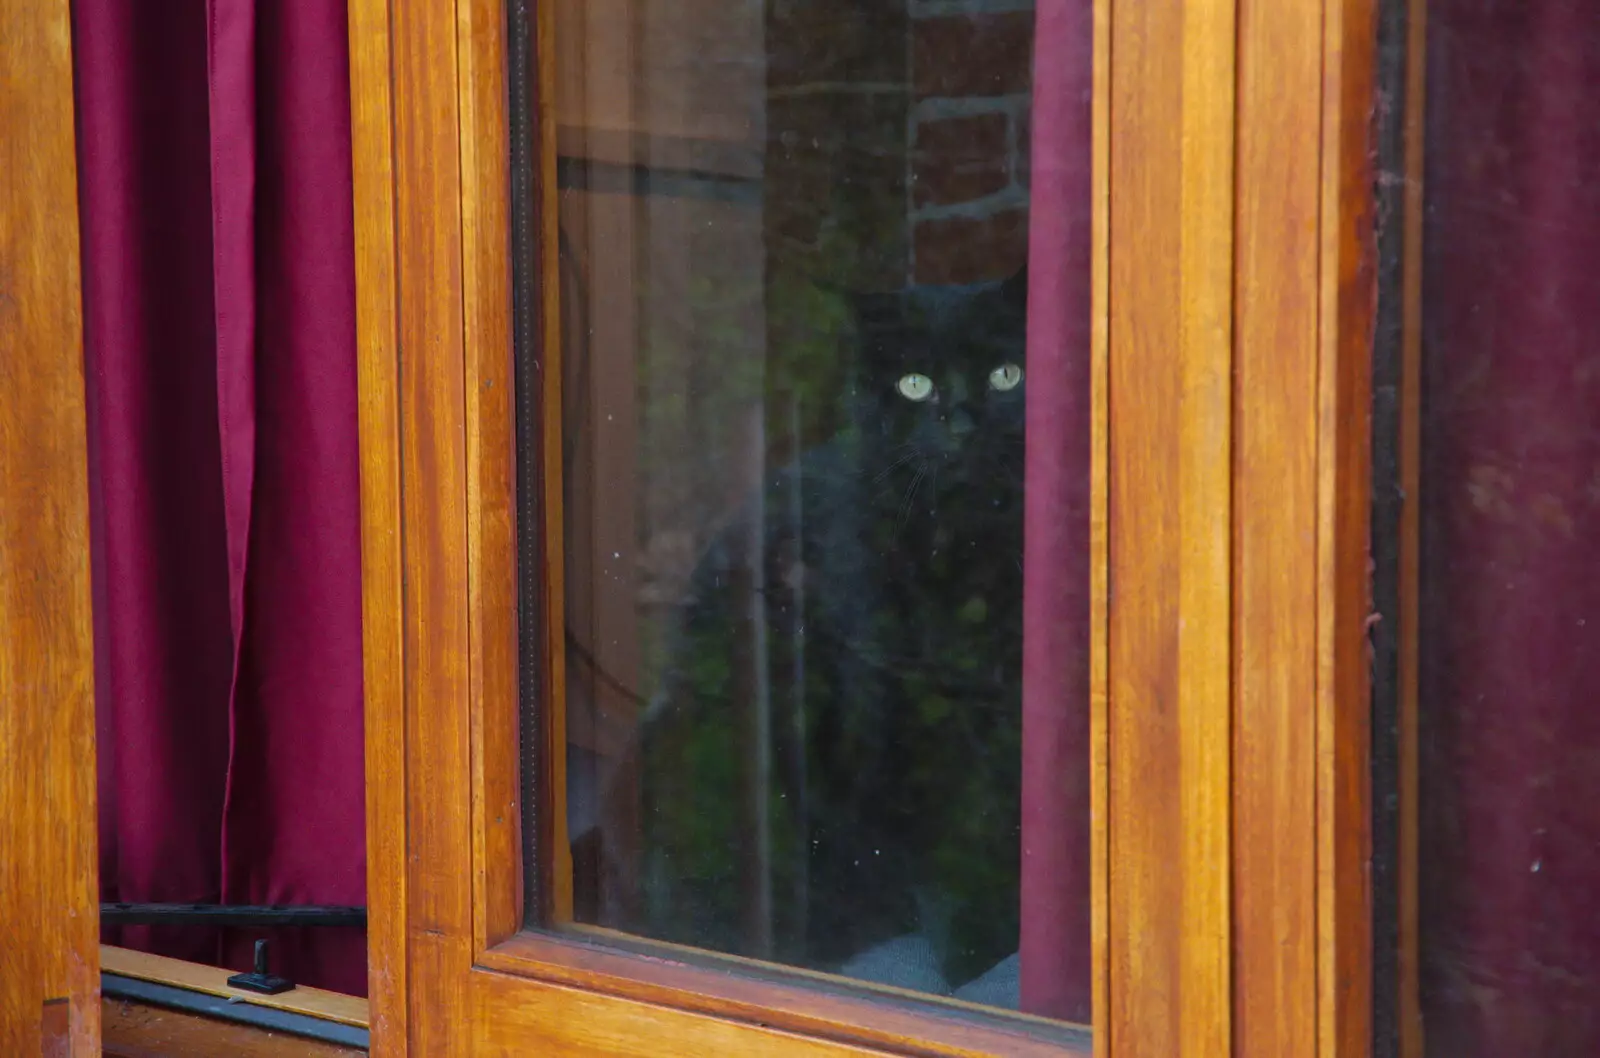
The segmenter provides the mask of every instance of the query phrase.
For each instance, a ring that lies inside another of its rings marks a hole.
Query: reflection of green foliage
[[[829,969],[864,944],[934,925],[905,892],[853,892],[842,910],[820,876],[885,819],[898,820],[911,853],[903,873],[935,884],[947,975],[959,984],[1016,950],[1020,791],[1020,586],[1010,599],[947,551],[933,551],[923,570],[926,593],[883,601],[851,597],[859,586],[845,577],[814,585],[805,606],[855,604],[853,656],[808,654],[805,702],[793,701],[794,644],[772,587],[782,571],[767,570],[773,773],[767,816],[779,959]],[[740,450],[742,422],[756,401],[767,407],[768,470],[789,466],[799,452],[830,444],[846,464],[859,466],[857,426],[843,408],[856,366],[856,295],[901,287],[907,270],[904,171],[905,102],[900,100],[828,123],[833,142],[790,157],[769,149],[767,203],[738,221],[721,205],[718,222],[743,226],[739,238],[761,243],[762,267],[720,252],[714,226],[687,224],[684,270],[651,276],[641,286],[638,462],[655,511],[726,500],[730,456]],[[746,951],[742,915],[751,805],[748,659],[750,631],[738,584],[703,578],[697,587],[717,597],[691,609],[669,643],[664,620],[648,623],[644,680],[660,705],[646,737],[643,777],[647,933],[730,952]],[[878,559],[896,549],[896,519],[868,516],[853,539],[863,553]],[[810,801],[802,814],[781,774],[798,756],[808,777]],[[783,727],[798,712],[814,725],[797,754]],[[787,429],[792,401],[800,413],[798,438]],[[810,906],[802,906],[798,886],[810,877]],[[931,629],[933,648],[910,641]],[[782,498],[771,497],[768,516],[784,509]],[[785,116],[774,109],[768,120],[783,128]],[[901,743],[885,751],[885,732]]]
[[[854,309],[847,290],[825,288],[814,276],[832,274],[825,266],[813,274],[791,264],[774,268],[768,284],[768,311],[772,381],[769,398],[796,400],[801,411],[801,436],[814,439],[828,436],[842,426],[837,412],[850,367],[848,360],[854,338]]]
[[[811,726],[802,752],[809,791],[804,813],[788,797],[783,727],[795,715],[792,598],[777,584],[776,563],[768,562],[766,601],[773,741],[765,749],[775,762],[767,818],[773,836],[771,868],[780,959],[829,970],[867,945],[921,929],[935,935],[949,981],[970,980],[1016,949],[1018,921],[1020,774],[1020,583],[995,583],[992,563],[928,564],[909,578],[852,575],[851,555],[807,553],[815,575],[805,602],[808,651],[803,714]],[[648,736],[644,775],[647,853],[658,866],[649,933],[688,943],[748,954],[742,929],[749,853],[752,688],[748,672],[750,583],[724,549],[708,558],[673,657],[676,674]],[[860,511],[853,554],[880,567],[897,510]],[[853,882],[849,862],[873,854],[879,842],[894,858],[876,888]],[[1016,513],[1001,512],[989,528],[965,523],[1014,562]],[[790,887],[801,876],[810,876],[810,895],[804,902]],[[846,491],[834,506],[835,518],[857,509]],[[782,482],[776,482],[768,510],[778,510]],[[785,546],[769,539],[768,557]]]

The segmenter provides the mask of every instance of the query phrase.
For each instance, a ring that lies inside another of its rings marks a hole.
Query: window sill
[[[302,1055],[324,1058],[364,1055],[366,1049],[339,1042],[312,1039],[274,1025],[263,1026],[208,1014],[204,1009],[178,1009],[162,1000],[160,992],[200,1007],[220,999],[273,1020],[315,1018],[350,1035],[355,1029],[363,1039],[368,1025],[368,1001],[304,986],[277,996],[250,995],[227,986],[228,970],[102,945],[100,966],[108,981],[120,978],[129,984],[148,985],[152,994],[108,995],[102,1000],[104,1053],[125,1058],[156,1058],[160,1056],[236,1055],[251,1056]]]

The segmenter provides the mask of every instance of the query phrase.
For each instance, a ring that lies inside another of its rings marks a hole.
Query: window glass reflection
[[[1600,574],[1594,558],[1600,523],[1600,376],[1592,328],[1600,316],[1600,7],[1577,0],[1458,0],[1428,4],[1421,418],[1418,870],[1422,1009],[1427,1055],[1463,1057],[1517,1054],[1586,1055],[1600,1053],[1600,691]]]
[[[1087,385],[1086,306],[1049,366],[1028,361],[1034,10],[1012,0],[793,3],[735,0],[564,0],[556,15],[567,586],[567,812],[575,922],[1000,1007],[1087,1018],[1086,394],[1056,412],[1076,440],[1038,477],[1024,444],[1047,409],[1028,397],[1036,376],[1080,395]],[[1067,649],[1025,669],[1025,563],[1055,598],[1035,608]],[[1038,734],[1073,753],[1071,773],[1024,763],[1024,671],[1036,672]],[[1025,499],[1030,490],[1084,521],[1024,558]],[[1025,807],[1045,865],[1076,855],[1076,871],[1027,879]],[[1062,251],[1086,257],[1087,186],[1072,223],[1055,217]],[[1087,175],[1087,72],[1080,125],[1060,132]],[[1081,951],[1027,950],[1030,921],[1048,938],[1081,938]],[[1061,58],[1087,67],[1087,3]]]

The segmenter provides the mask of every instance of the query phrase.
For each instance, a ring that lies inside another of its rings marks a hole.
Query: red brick
[[[765,225],[774,238],[769,244],[769,265],[782,261],[802,271],[822,270],[840,284],[903,282],[907,269],[909,196],[906,98],[899,95],[878,94],[852,99],[822,94],[774,98],[768,103],[765,190]],[[827,246],[843,257],[813,258]],[[843,241],[828,236],[829,231],[845,236]]]
[[[915,281],[920,284],[965,284],[1002,279],[1013,274],[1025,263],[1027,242],[1027,210],[1010,209],[989,216],[970,218],[944,218],[919,222],[914,231]]]
[[[912,74],[917,98],[995,96],[1026,92],[1031,85],[1034,12],[1021,11],[1002,14],[940,17],[918,20],[913,27]]]
[[[903,4],[864,4],[857,0],[806,0],[800,3],[767,5],[765,75],[768,85],[786,87],[817,84],[906,83],[906,17]]]
[[[1003,113],[989,113],[965,117],[925,121],[917,125],[914,155],[914,199],[917,205],[947,205],[972,201],[1003,190],[1010,181],[1010,161],[1007,141],[1008,117]]]

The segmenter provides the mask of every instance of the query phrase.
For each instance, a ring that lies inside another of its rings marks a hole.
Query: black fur
[[[666,678],[642,725],[637,779],[643,819],[637,921],[618,924],[652,937],[831,970],[873,944],[919,930],[934,938],[944,976],[959,984],[1017,949],[1018,909],[1024,381],[1006,393],[990,386],[990,372],[1008,363],[1024,368],[1024,273],[1002,283],[968,288],[924,288],[857,299],[857,340],[832,419],[843,425],[788,467],[773,471],[758,502],[764,527],[759,563],[748,561],[751,522],[739,520],[718,537],[697,566]],[[759,659],[763,657],[769,725],[771,948],[763,952],[751,912],[757,862],[751,800]],[[923,402],[908,401],[895,386],[910,371],[928,376],[936,392]],[[765,650],[757,645],[754,614],[762,615]]]

